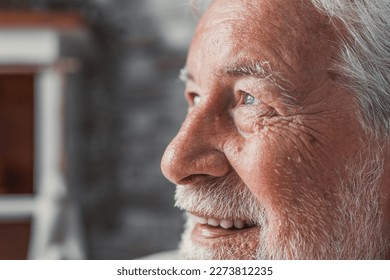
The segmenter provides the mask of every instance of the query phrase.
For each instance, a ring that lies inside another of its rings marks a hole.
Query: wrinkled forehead
[[[328,67],[327,62],[332,55],[328,44],[336,41],[335,32],[328,18],[315,9],[309,0],[292,1],[278,0],[215,0],[204,14],[197,27],[190,51],[191,61],[189,66],[193,69],[200,69],[200,65],[195,65],[213,59],[213,67],[219,64],[230,63],[230,60],[244,60],[248,57],[258,60],[269,61],[275,68],[285,72],[311,72],[309,65],[322,63],[324,68]]]
[[[293,25],[296,26],[300,24],[310,23],[319,24],[324,24],[323,20],[327,18],[325,16],[321,16],[310,0],[296,0],[292,1],[280,0],[213,0],[204,14],[206,18],[214,18],[214,20],[220,17],[227,19],[243,19],[245,26],[250,26],[248,20],[255,22],[260,22],[264,19],[272,20],[276,25],[283,24]]]
[[[290,45],[297,40],[303,43],[305,39],[312,39],[317,38],[322,35],[328,35],[334,31],[331,25],[328,17],[320,13],[312,4],[310,0],[289,1],[281,0],[215,0],[211,4],[199,23],[196,33],[202,32],[213,31],[216,35],[220,32],[234,36],[234,39],[244,42],[256,38],[260,40],[264,37],[271,37],[275,39],[281,37],[285,39],[294,40]],[[313,44],[317,42],[313,40],[309,43]]]

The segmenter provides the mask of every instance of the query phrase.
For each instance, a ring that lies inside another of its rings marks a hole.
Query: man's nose
[[[167,148],[163,156],[161,164],[162,171],[165,177],[175,184],[188,184],[197,182],[200,179],[206,177],[221,177],[227,174],[230,170],[230,165],[223,151],[224,133],[224,125],[220,118],[208,118],[200,113],[195,113],[188,115],[178,134],[172,141]]]

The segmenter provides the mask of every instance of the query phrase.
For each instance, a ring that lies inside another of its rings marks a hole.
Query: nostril
[[[174,184],[185,185],[199,183],[207,181],[211,178],[225,176],[230,170],[230,165],[225,155],[222,151],[216,149],[215,146],[219,146],[219,139],[216,145],[208,140],[202,139],[190,131],[186,130],[182,130],[172,141],[167,148],[163,156],[161,163],[161,167],[163,175]]]
[[[194,184],[205,179],[206,177],[210,177],[210,175],[204,174],[193,174],[181,179],[178,183],[179,185],[183,185]]]

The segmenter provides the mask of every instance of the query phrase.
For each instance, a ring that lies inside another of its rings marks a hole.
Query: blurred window
[[[33,74],[4,74],[0,76],[0,194],[25,194],[33,192],[33,158],[34,143],[33,139],[34,109],[34,78]]]
[[[0,260],[15,259],[26,259],[28,254],[29,240],[31,225],[30,221],[24,222],[26,221],[16,221],[8,222],[2,221],[0,224]]]

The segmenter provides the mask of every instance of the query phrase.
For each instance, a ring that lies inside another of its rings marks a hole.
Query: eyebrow
[[[224,72],[230,76],[239,77],[252,76],[262,80],[270,82],[276,86],[280,89],[286,92],[292,88],[292,83],[284,77],[283,73],[277,72],[272,70],[270,62],[266,61],[259,61],[255,62],[238,64],[225,68]],[[190,73],[186,67],[185,67],[180,70],[179,79],[184,82],[191,81],[195,81],[194,76]]]
[[[273,76],[273,73],[271,69],[270,63],[266,61],[262,61],[264,62],[255,62],[244,64],[235,65],[227,68],[226,73],[232,76],[255,76],[262,79],[268,79]]]
[[[286,76],[281,73],[273,70],[269,61],[257,61],[253,62],[231,66],[226,69],[226,73],[231,76],[237,77],[248,76],[252,76],[262,80],[270,82],[276,86],[280,89],[287,92],[292,88],[292,83],[284,77]]]

